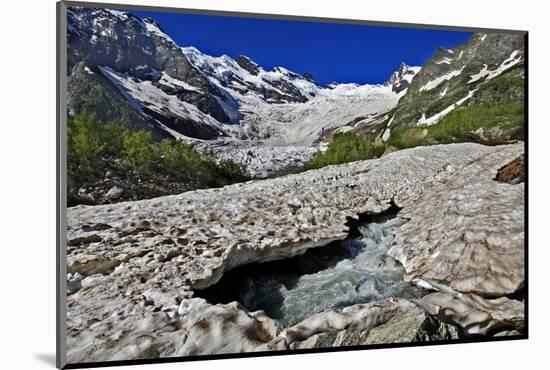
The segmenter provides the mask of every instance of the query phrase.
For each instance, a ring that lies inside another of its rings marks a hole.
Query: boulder
[[[120,187],[116,186],[114,186],[110,188],[105,195],[105,198],[110,201],[115,201],[119,199],[122,195],[124,193],[124,189]]]
[[[408,310],[398,313],[386,322],[369,330],[346,329],[336,332],[317,334],[304,341],[294,343],[289,347],[295,349],[327,347],[346,346],[355,346],[377,344],[408,343],[415,342],[422,342],[457,339],[459,338],[459,332],[456,327],[441,322],[418,307],[410,307]]]

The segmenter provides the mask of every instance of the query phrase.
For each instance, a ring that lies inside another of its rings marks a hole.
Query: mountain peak
[[[150,17],[143,18],[143,20],[146,23],[151,24],[157,27],[162,30],[162,28],[158,22],[154,19]]]
[[[235,60],[235,61],[239,66],[247,71],[253,75],[258,75],[260,69],[259,65],[252,60],[248,57],[244,55],[239,55]]]
[[[111,9],[105,9],[105,12],[110,14],[111,15],[116,17],[120,20],[124,21],[128,20],[128,19],[133,16],[129,13],[130,12],[117,10]]]
[[[416,74],[420,71],[421,67],[410,66],[403,62],[402,61],[399,67],[390,77],[384,84],[384,86],[391,87],[394,92],[398,93],[408,88],[412,80]]]

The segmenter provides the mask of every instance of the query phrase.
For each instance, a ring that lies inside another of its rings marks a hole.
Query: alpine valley
[[[96,112],[103,121],[119,121],[132,128],[150,130],[155,139],[172,138],[194,143],[198,148],[211,150],[221,158],[234,158],[255,175],[266,176],[287,167],[301,165],[323,148],[328,134],[375,126],[386,119],[388,111],[393,110],[420,68],[403,65],[382,85],[332,84],[320,87],[310,76],[304,76],[281,67],[267,71],[243,54],[234,59],[226,55],[215,57],[203,53],[195,47],[181,47],[175,44],[156,22],[149,18],[143,20],[128,13],[99,9],[72,8],[69,12],[69,93],[68,98],[70,115],[76,114],[84,110]]]
[[[521,338],[526,334],[525,319],[524,201],[525,189],[525,36],[516,32],[477,32],[465,43],[453,49],[438,49],[423,67],[400,64],[384,84],[317,83],[311,74],[294,72],[281,66],[268,70],[247,56],[212,56],[200,51],[200,45],[177,45],[155,20],[116,10],[70,6],[67,11],[68,208],[67,213],[67,358],[69,363],[93,362],[362,345],[467,340],[505,336]]]

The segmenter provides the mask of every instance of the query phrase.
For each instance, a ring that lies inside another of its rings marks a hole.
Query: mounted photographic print
[[[488,341],[527,338],[526,222],[527,138],[527,33],[523,31],[478,29],[258,14],[60,1],[58,15],[58,366],[67,368],[375,348]]]

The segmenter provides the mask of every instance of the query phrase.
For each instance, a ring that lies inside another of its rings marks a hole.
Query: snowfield
[[[382,324],[400,313],[418,307],[472,335],[484,334],[498,328],[524,330],[524,302],[505,297],[524,286],[524,183],[513,185],[495,182],[495,172],[525,152],[523,143],[495,147],[465,143],[413,148],[391,153],[375,160],[353,162],[298,174],[144,200],[106,205],[71,207],[67,213],[67,264],[68,278],[76,287],[67,298],[67,344],[69,362],[98,361],[285,349],[294,341],[298,345],[318,333],[340,331],[350,325],[358,325],[365,330]],[[225,272],[247,264],[286,259],[349,236],[345,226],[349,218],[365,212],[377,214],[389,208],[392,200],[401,208],[400,216],[410,220],[393,230],[395,238],[387,253],[402,265],[405,279],[439,291],[414,301],[379,301],[331,309],[309,316],[296,325],[279,329],[264,311],[248,311],[235,302],[217,305],[196,297],[196,292],[219,282]]]

